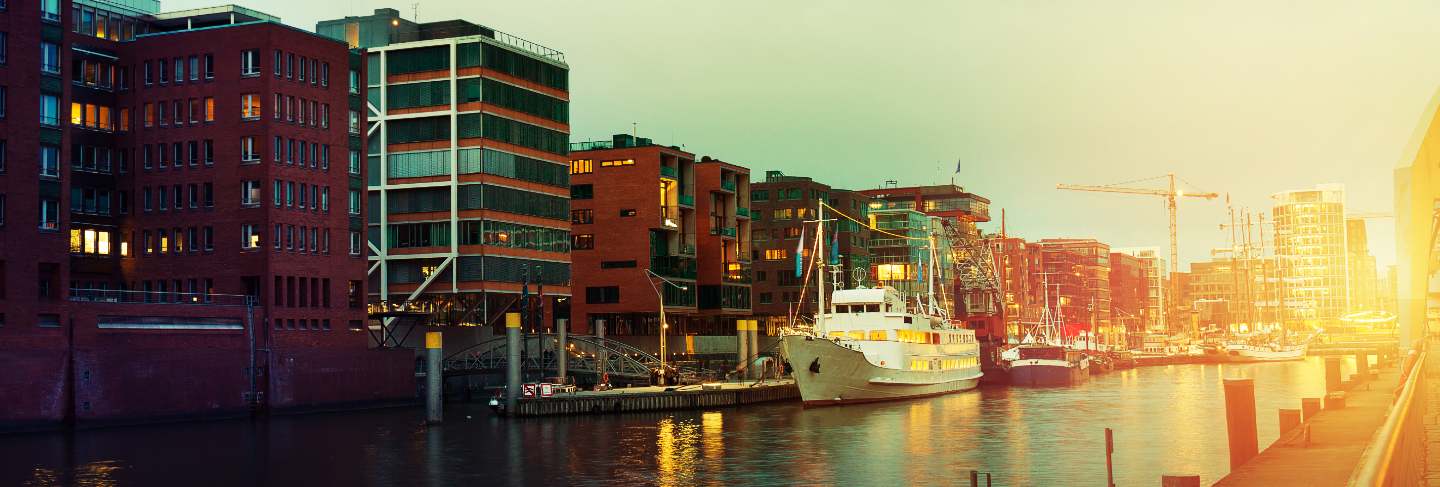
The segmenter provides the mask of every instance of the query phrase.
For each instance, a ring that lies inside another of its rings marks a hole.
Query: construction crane
[[[1066,190],[1115,193],[1157,196],[1165,198],[1167,212],[1169,218],[1170,272],[1174,275],[1178,270],[1177,220],[1176,218],[1177,200],[1182,197],[1189,197],[1209,199],[1217,198],[1219,194],[1208,192],[1197,192],[1187,193],[1176,187],[1176,177],[1174,173],[1168,173],[1164,178],[1168,178],[1168,189],[1157,189],[1122,187],[1117,185],[1152,180],[1161,177],[1151,178],[1112,185],[1100,186],[1065,184],[1058,184],[1057,189]]]

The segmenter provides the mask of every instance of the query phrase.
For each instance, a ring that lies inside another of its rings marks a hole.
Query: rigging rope
[[[834,213],[846,219],[868,228],[873,232],[877,232],[886,235],[898,238],[910,240],[929,240],[929,237],[914,237],[892,233],[877,228],[871,225],[866,222],[862,222],[823,202],[818,204],[835,211]]]

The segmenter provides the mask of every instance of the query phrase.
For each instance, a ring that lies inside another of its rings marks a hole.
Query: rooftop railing
[[[71,289],[69,301],[126,304],[170,304],[224,306],[242,306],[253,303],[250,296],[242,295],[207,293],[99,289]]]
[[[527,40],[501,31],[495,31],[494,39],[501,43],[533,53],[550,60],[560,63],[565,63],[564,53]]]

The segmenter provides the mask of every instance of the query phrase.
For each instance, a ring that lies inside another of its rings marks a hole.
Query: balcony
[[[728,264],[724,273],[723,282],[737,284],[750,284],[752,281],[750,266],[744,265]]]
[[[695,279],[696,275],[696,262],[694,258],[681,256],[651,256],[650,270],[656,274],[668,278],[691,279]]]
[[[660,177],[666,178],[674,180],[678,180],[678,169],[674,167],[670,166],[660,166]]]
[[[737,207],[735,213],[737,217],[749,219],[751,216],[749,208],[743,207]]]
[[[735,180],[728,180],[721,180],[721,189],[731,192],[735,192],[737,188],[737,184]]]
[[[724,237],[733,238],[737,236],[737,227],[712,227],[710,230],[711,235],[716,235]]]
[[[695,205],[694,200],[694,196],[689,194],[679,194],[678,197],[678,202],[679,206],[688,207],[693,208]]]

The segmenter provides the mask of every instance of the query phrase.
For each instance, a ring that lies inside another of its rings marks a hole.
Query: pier
[[[570,394],[557,394],[547,398],[532,398],[519,400],[514,412],[505,414],[515,417],[621,413],[734,407],[760,403],[799,400],[798,389],[792,380],[777,380],[758,383],[752,382],[663,387],[656,386],[616,389],[605,391],[583,391]]]

